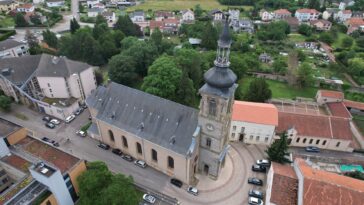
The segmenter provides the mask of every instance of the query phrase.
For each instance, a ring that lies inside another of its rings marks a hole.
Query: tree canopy
[[[11,100],[8,96],[2,95],[0,95],[0,108],[5,111],[9,111],[11,108]]]
[[[74,18],[73,17],[70,21],[70,30],[71,34],[74,34],[80,27],[80,26],[76,19]]]
[[[47,43],[47,45],[53,48],[58,48],[58,38],[57,38],[55,33],[51,32],[48,28],[47,30],[43,31],[42,36],[43,34],[43,41]]]
[[[290,32],[290,28],[286,21],[278,21],[277,22],[273,22],[269,24],[265,25],[264,24],[260,30],[258,30],[257,35],[258,39],[265,41],[269,40],[276,41],[280,41],[285,39]]]
[[[313,71],[311,65],[309,63],[305,62],[306,63],[302,63],[300,67],[298,68],[297,75],[297,81],[298,85],[302,87],[306,87],[311,86],[314,80],[313,75]]]
[[[287,158],[289,154],[287,151],[288,150],[287,133],[284,133],[280,135],[280,139],[275,140],[266,151],[269,160],[275,162],[283,164],[286,163],[291,163],[291,161]]]
[[[141,30],[140,29],[138,25],[134,24],[131,20],[128,15],[123,15],[125,16],[120,16],[114,26],[114,28],[121,31],[127,36],[142,36]]]
[[[271,98],[272,96],[272,92],[269,88],[269,86],[265,80],[261,78],[255,78],[250,84],[246,93],[245,94],[244,99],[248,101],[257,102],[264,102]]]
[[[117,55],[112,57],[109,62],[109,76],[111,80],[117,83],[123,84],[124,85],[131,86],[136,83],[138,76],[136,72],[136,63],[131,56],[128,56],[123,54],[119,54]]]

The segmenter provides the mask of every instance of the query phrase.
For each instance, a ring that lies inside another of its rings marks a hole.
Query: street
[[[131,175],[136,183],[148,188],[152,192],[158,192],[166,195],[172,198],[177,198],[180,203],[185,204],[227,204],[232,205],[239,204],[246,204],[248,199],[248,194],[249,189],[254,188],[264,191],[264,187],[258,187],[247,184],[248,177],[257,177],[263,180],[265,185],[266,174],[251,171],[251,165],[258,159],[262,158],[263,154],[263,149],[253,145],[244,145],[240,143],[233,143],[228,155],[225,166],[219,179],[215,181],[203,175],[198,175],[199,182],[196,187],[200,190],[198,197],[186,192],[187,184],[180,189],[169,183],[170,177],[149,167],[142,169],[114,154],[109,150],[104,150],[96,146],[99,143],[89,137],[84,138],[76,135],[76,131],[82,126],[88,122],[89,113],[87,109],[73,121],[69,124],[61,123],[56,129],[50,129],[45,127],[41,114],[20,105],[13,105],[13,113],[0,113],[0,117],[2,117],[25,127],[32,131],[34,137],[38,138],[47,137],[57,141],[60,145],[59,148],[82,159],[90,161],[104,161],[108,166],[110,170],[116,173],[122,173],[126,175]],[[22,120],[16,117],[14,112],[25,116],[29,119],[27,120]],[[71,139],[68,142],[67,138]],[[164,204],[160,201],[159,204]]]

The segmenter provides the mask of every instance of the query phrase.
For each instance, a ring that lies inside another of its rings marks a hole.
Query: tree
[[[302,65],[298,68],[297,75],[297,83],[302,87],[306,87],[312,85],[312,84],[314,80],[313,76],[313,72],[310,64],[305,62],[306,63],[300,64]]]
[[[104,35],[106,35],[104,34],[109,32],[109,30],[108,25],[105,23],[101,23],[99,24],[95,24],[92,32],[93,34],[93,36],[96,40],[100,37]]]
[[[55,33],[51,32],[48,28],[47,30],[43,31],[42,36],[43,34],[43,41],[50,47],[54,48],[58,48],[58,38],[57,38]]]
[[[158,49],[159,53],[161,53],[161,46],[163,37],[162,32],[158,29],[160,28],[155,28],[157,29],[154,29],[153,33],[152,33],[150,38],[153,43],[155,44]]]
[[[362,36],[356,39],[356,45],[359,47],[364,48],[364,36]]]
[[[307,4],[308,8],[317,9],[315,10],[320,10],[320,1],[318,0],[308,0]]]
[[[345,173],[345,176],[351,177],[356,179],[363,180],[364,180],[364,173],[361,172],[357,170],[353,172],[351,172]]]
[[[205,25],[204,32],[203,30],[201,45],[202,47],[210,50],[214,50],[217,48],[217,44],[218,36],[217,29],[210,23],[212,22],[207,22]]]
[[[299,33],[306,36],[311,36],[312,32],[312,29],[309,25],[305,24],[301,24],[298,29],[298,33]]]
[[[192,80],[188,77],[187,71],[183,71],[183,73],[178,87],[176,95],[177,97],[177,102],[178,102],[187,106],[191,106],[191,107],[195,106],[196,100],[196,91],[193,85],[193,84]]]
[[[341,42],[342,47],[347,48],[351,48],[353,44],[354,41],[353,38],[352,38],[348,36],[344,38],[343,38]]]
[[[31,55],[35,55],[41,53],[41,48],[40,50],[39,42],[36,36],[31,32],[29,31],[31,30],[26,30],[25,39],[27,42],[29,46],[29,51]]]
[[[70,20],[70,28],[71,34],[74,34],[80,27],[80,26],[76,19],[74,18]]]
[[[144,79],[143,83],[141,87],[143,91],[157,96],[175,101],[177,99],[176,94],[177,89],[180,84],[182,73],[181,69],[178,69],[172,58],[167,56],[162,56],[155,60],[148,70],[148,75]]]
[[[132,57],[126,55],[121,54],[114,56],[110,59],[109,64],[109,76],[112,81],[119,83],[124,85],[131,86],[136,83],[137,79],[138,79],[138,75],[136,72],[135,65],[136,63]]]
[[[10,111],[11,107],[11,99],[8,97],[4,95],[0,95],[0,108],[5,111]]]
[[[24,14],[20,12],[19,11],[16,15],[14,20],[17,27],[24,27],[28,25],[28,22],[25,20],[24,15]]]
[[[174,58],[177,65],[184,73],[185,71],[187,75],[193,82],[194,87],[197,89],[201,86],[200,85],[202,78],[202,66],[203,62],[201,59],[201,54],[196,51],[197,50],[191,49],[179,49],[175,54],[175,58]]]
[[[113,34],[109,31],[110,32],[107,32],[100,37],[99,37],[98,41],[100,46],[102,55],[105,60],[107,60],[111,58],[113,56],[119,53],[121,51],[117,48],[117,44],[115,42]]]
[[[349,73],[355,76],[359,76],[358,77],[364,74],[363,72],[364,70],[364,60],[361,58],[359,58],[355,57],[357,58],[353,58],[349,60],[348,61],[348,65]]]
[[[203,13],[203,11],[200,4],[196,4],[198,5],[195,5],[194,10],[194,15],[197,17],[201,17],[202,13]]]
[[[107,26],[107,20],[100,14],[99,14],[96,16],[95,25],[103,24],[106,24]]]
[[[286,157],[290,154],[286,151],[288,150],[287,133],[284,133],[280,135],[280,139],[275,140],[265,152],[267,153],[268,157],[269,160],[275,162],[283,164],[286,163],[291,163],[291,161]]]
[[[34,15],[30,16],[30,21],[36,26],[42,25],[41,18],[41,16],[37,15]]]
[[[120,16],[114,26],[114,28],[121,31],[127,36],[136,36],[140,35],[140,31],[141,30],[137,31],[137,27],[135,26],[131,20],[128,15],[124,15],[126,16]]]
[[[322,32],[319,37],[319,40],[328,44],[332,44],[334,41],[334,35],[333,37],[332,33],[328,32]]]
[[[273,69],[273,70],[275,73],[284,74],[286,73],[288,65],[285,59],[281,57],[278,58],[274,61],[272,65]]]
[[[258,39],[265,41],[271,40],[274,41],[280,41],[285,39],[290,32],[290,28],[287,22],[283,21],[276,21],[278,22],[274,22],[267,25],[263,25],[261,29],[259,31],[258,29],[257,35]]]
[[[269,86],[264,79],[260,78],[256,78],[258,79],[254,79],[250,84],[246,94],[245,93],[244,99],[248,101],[257,102],[264,102],[271,98],[272,96],[272,92],[269,88]]]

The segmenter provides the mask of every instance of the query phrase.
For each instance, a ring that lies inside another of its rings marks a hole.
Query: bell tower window
[[[216,104],[216,100],[214,99],[210,99],[208,104],[209,106],[209,115],[214,116],[216,116],[216,109],[217,105]]]

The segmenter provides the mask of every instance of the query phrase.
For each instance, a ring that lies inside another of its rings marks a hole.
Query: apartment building
[[[0,59],[4,58],[17,57],[30,54],[29,53],[28,50],[29,48],[27,44],[25,43],[20,42],[10,39],[6,39],[8,40],[0,41]]]
[[[295,15],[296,18],[301,22],[305,22],[315,20],[317,20],[319,16],[319,14],[321,13],[314,9],[309,9],[303,8],[305,9],[300,9],[296,10]]]

